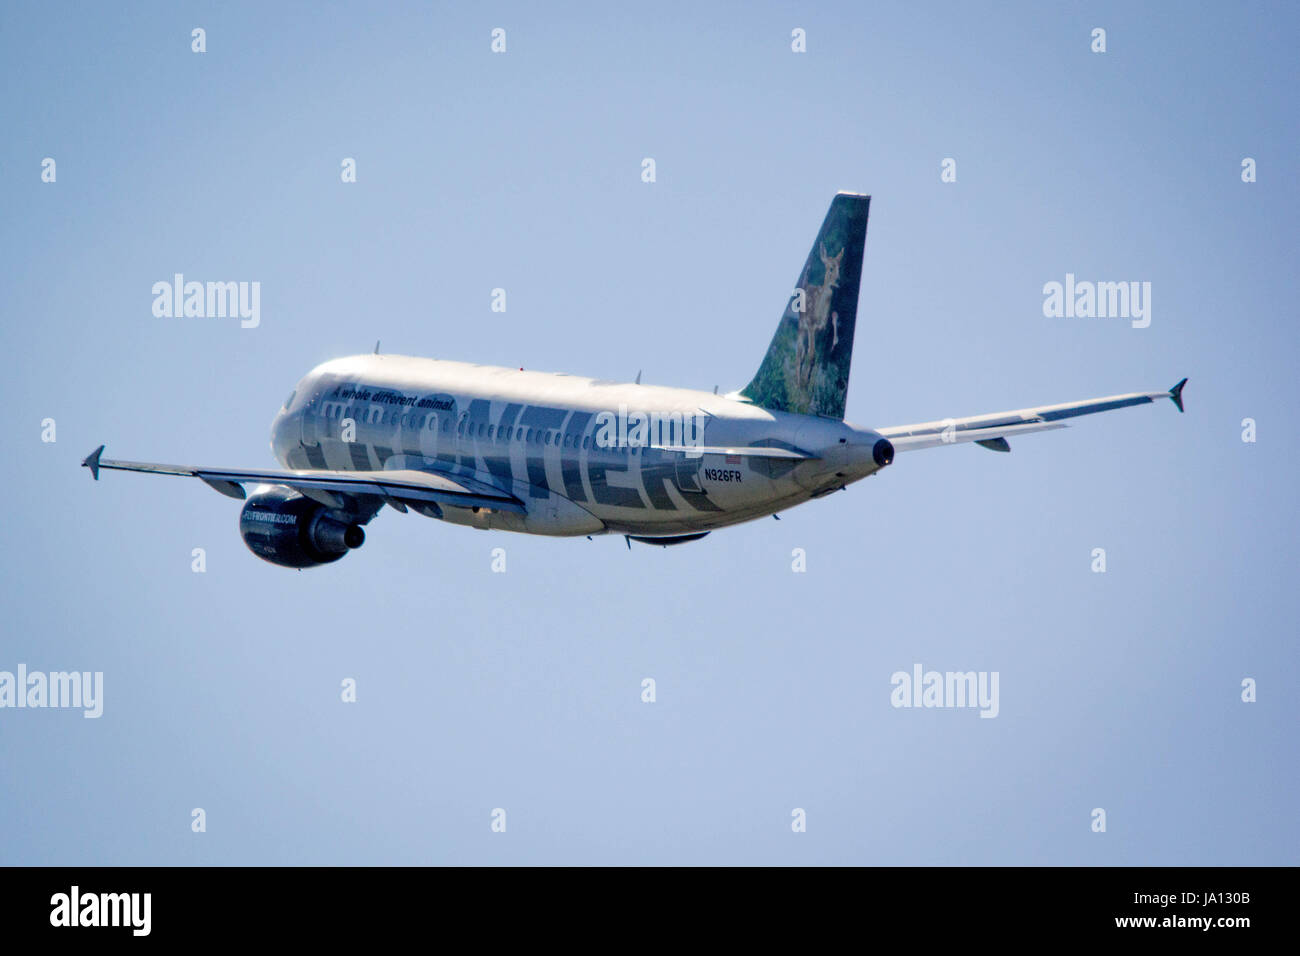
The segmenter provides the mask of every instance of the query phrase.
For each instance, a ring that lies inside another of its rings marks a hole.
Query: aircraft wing
[[[338,507],[341,503],[336,493],[376,496],[389,501],[422,503],[427,502],[463,507],[483,507],[523,514],[527,510],[519,499],[488,484],[460,476],[412,470],[373,471],[287,470],[254,470],[204,467],[102,459],[103,444],[82,461],[97,481],[101,469],[123,470],[177,476],[197,477],[222,494],[238,499],[245,499],[244,482],[286,485],[329,507]]]
[[[1187,381],[1185,377],[1169,390],[1116,395],[1075,402],[910,425],[895,426],[876,429],[880,434],[889,439],[897,451],[907,451],[950,444],[974,441],[995,451],[1010,451],[1006,437],[1067,427],[1065,419],[1156,401],[1161,398],[1171,398],[1179,411],[1183,411],[1182,391]]]

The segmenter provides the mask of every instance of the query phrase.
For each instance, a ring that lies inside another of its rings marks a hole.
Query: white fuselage
[[[554,535],[582,535],[612,532],[666,537],[702,532],[771,514],[837,489],[880,470],[871,452],[881,435],[837,420],[769,411],[743,401],[694,390],[608,382],[575,376],[393,355],[361,355],[326,362],[304,377],[272,427],[272,449],[278,461],[287,468],[342,471],[425,470],[471,478],[512,494],[525,503],[526,515],[481,508],[444,507],[437,517],[475,527]],[[637,416],[686,425],[684,436],[638,443],[635,433],[607,448],[610,419],[637,422]],[[720,447],[773,446],[816,455],[806,461],[662,450],[650,444]]]

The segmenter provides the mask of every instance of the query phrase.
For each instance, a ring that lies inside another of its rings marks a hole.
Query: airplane
[[[272,422],[271,449],[282,469],[232,469],[104,459],[102,444],[81,462],[97,481],[102,469],[197,477],[222,494],[244,501],[238,527],[252,553],[277,565],[299,569],[333,563],[365,541],[365,527],[385,506],[468,527],[554,536],[623,535],[630,542],[670,545],[696,541],[714,530],[778,513],[838,491],[891,465],[897,452],[969,442],[1000,452],[1010,451],[1009,438],[1066,427],[1067,419],[1169,398],[1182,413],[1185,378],[1171,388],[908,425],[866,428],[843,421],[871,197],[842,191],[834,197],[761,364],[748,386],[728,394],[633,383],[380,353],[347,356],[320,364],[299,381]]]

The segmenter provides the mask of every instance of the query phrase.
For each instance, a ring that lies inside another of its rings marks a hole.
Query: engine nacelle
[[[311,567],[336,561],[350,550],[361,546],[365,536],[359,524],[331,515],[330,509],[286,486],[273,485],[260,487],[248,497],[240,515],[240,533],[245,543],[255,555],[274,564],[295,568]]]

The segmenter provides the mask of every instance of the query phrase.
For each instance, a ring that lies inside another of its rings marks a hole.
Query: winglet
[[[98,481],[100,462],[100,457],[106,446],[102,444],[82,461],[82,467],[90,467],[94,480]]]
[[[1180,412],[1184,412],[1184,406],[1182,398],[1182,391],[1188,379],[1185,377],[1169,390],[1169,396],[1172,400]]]

